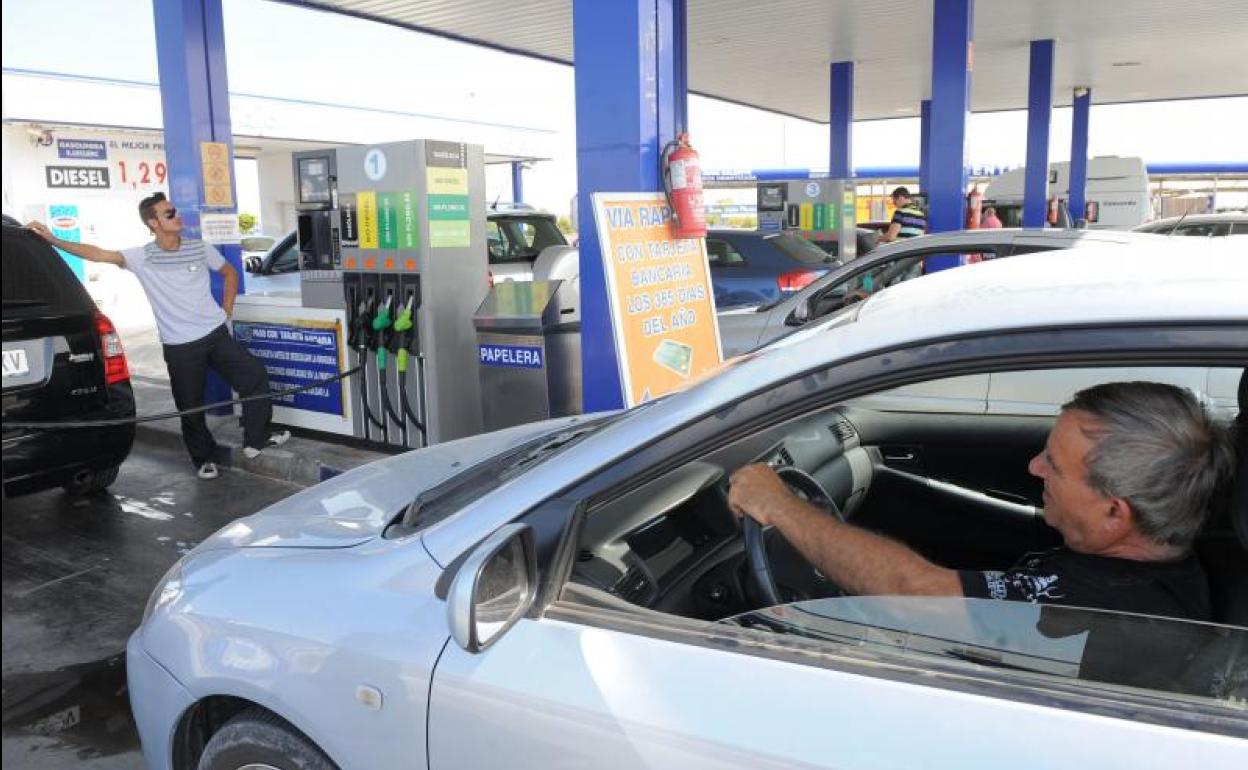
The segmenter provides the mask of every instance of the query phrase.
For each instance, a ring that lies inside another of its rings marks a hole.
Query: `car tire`
[[[83,481],[69,484],[64,486],[65,491],[70,495],[79,496],[88,496],[102,492],[115,482],[119,474],[120,465],[110,467],[90,472]]]
[[[276,770],[337,770],[336,765],[304,735],[280,717],[259,708],[250,708],[235,716],[210,738],[198,763],[198,770],[238,770],[249,766],[270,767]]]

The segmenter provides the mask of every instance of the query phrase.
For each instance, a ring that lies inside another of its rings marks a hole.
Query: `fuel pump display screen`
[[[330,202],[329,161],[324,157],[310,157],[298,159],[299,195],[301,204],[321,204]]]
[[[758,209],[764,211],[783,211],[785,206],[785,190],[783,185],[760,185],[758,188]]]

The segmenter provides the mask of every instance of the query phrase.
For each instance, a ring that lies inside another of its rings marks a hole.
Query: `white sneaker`
[[[200,479],[204,479],[208,480],[217,478],[219,475],[218,467],[212,462],[205,462],[198,467],[197,475]]]
[[[288,430],[282,430],[271,433],[264,446],[260,447],[255,447],[245,446],[243,449],[244,456],[248,459],[253,459],[260,455],[263,450],[268,448],[282,445],[289,439],[291,434]]]

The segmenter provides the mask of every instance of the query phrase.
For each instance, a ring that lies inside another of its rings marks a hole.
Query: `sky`
[[[230,93],[338,103],[546,131],[556,134],[552,159],[525,173],[526,199],[562,214],[575,190],[575,125],[572,67],[504,53],[381,24],[260,0],[223,0]],[[6,0],[3,4],[3,67],[60,72],[153,83],[157,74],[151,0]],[[1139,155],[1148,162],[1248,160],[1248,144],[1241,136],[1248,119],[1248,97],[1175,103],[1093,106],[1089,155]],[[826,168],[827,126],[698,96],[690,96],[690,129],[706,169]],[[972,166],[1019,166],[1025,157],[1026,115],[1018,111],[973,115],[968,125],[968,160]],[[855,166],[913,166],[919,162],[917,118],[856,123],[853,140]],[[1070,110],[1054,109],[1049,157],[1059,161],[1070,156]],[[505,167],[491,170],[486,194],[510,185]]]

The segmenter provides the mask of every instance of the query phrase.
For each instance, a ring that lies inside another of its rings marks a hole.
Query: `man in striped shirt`
[[[176,406],[180,412],[204,405],[206,373],[215,369],[243,398],[269,392],[268,375],[262,364],[233,338],[227,326],[238,288],[238,274],[213,245],[199,240],[182,238],[183,223],[177,211],[162,192],[145,198],[139,205],[139,215],[155,239],[143,246],[116,251],[58,239],[42,224],[34,221],[27,226],[54,246],[89,261],[108,263],[133,271],[145,291],[156,320]],[[266,447],[280,445],[289,438],[289,431],[271,431],[272,404],[265,398],[243,403],[244,455],[252,459]],[[183,438],[199,478],[216,479],[218,471],[213,459],[218,446],[207,427],[203,411],[181,416]],[[225,283],[222,306],[212,298],[209,270],[221,273]]]
[[[886,231],[877,239],[881,242],[891,242],[901,238],[907,238],[919,236],[925,234],[927,230],[927,221],[925,213],[918,206],[914,204],[906,187],[902,186],[895,189],[890,196],[895,207],[894,214]]]

